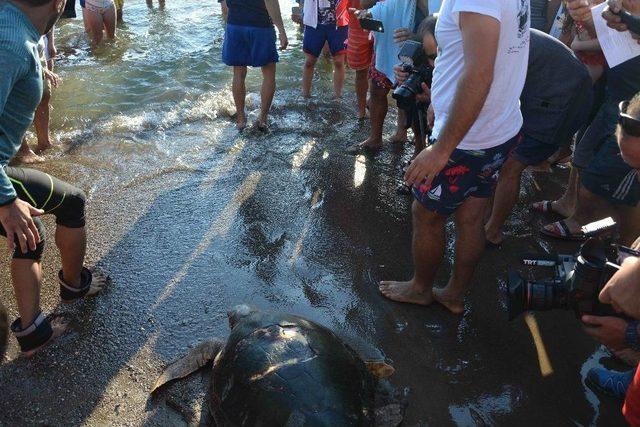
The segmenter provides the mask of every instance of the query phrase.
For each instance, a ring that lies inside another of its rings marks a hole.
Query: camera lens
[[[516,271],[510,271],[508,277],[507,300],[507,304],[509,320],[512,320],[519,316],[522,312],[530,310],[535,311],[545,311],[553,309],[563,309],[567,308],[567,286],[563,283],[561,284],[549,281],[545,282],[530,282],[525,280]]]

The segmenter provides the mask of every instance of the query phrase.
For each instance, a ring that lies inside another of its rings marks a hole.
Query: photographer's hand
[[[406,28],[399,28],[394,31],[394,42],[398,43],[399,44],[403,43],[413,37],[413,34],[410,29]]]
[[[640,319],[640,258],[631,257],[626,259],[623,263],[619,271],[615,273],[600,293],[599,298],[601,302],[612,305],[615,310],[635,319]]]
[[[368,9],[360,10],[353,8],[349,8],[349,11],[355,15],[357,19],[362,19],[371,18],[372,14],[367,10]]]
[[[435,113],[434,109],[433,104],[430,104],[428,109],[427,112],[427,122],[429,129],[433,129],[435,122]]]
[[[589,0],[568,0],[566,3],[570,16],[574,19],[574,21],[585,23],[592,23],[591,4]]]
[[[427,84],[423,82],[421,84],[422,89],[421,93],[416,94],[416,100],[417,102],[425,104],[430,103],[431,99],[431,91]]]
[[[409,77],[409,73],[405,71],[404,70],[401,64],[394,66],[394,74],[395,80],[399,86],[400,85],[403,84],[407,79]]]
[[[594,338],[609,348],[615,351],[620,350],[626,347],[625,342],[625,334],[628,323],[624,320],[616,317],[606,317],[585,315],[582,316],[582,320],[585,325],[585,331]]]

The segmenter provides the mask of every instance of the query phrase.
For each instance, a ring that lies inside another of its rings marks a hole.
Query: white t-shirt
[[[459,25],[459,12],[472,12],[492,17],[498,20],[501,28],[498,49],[494,71],[494,78],[489,94],[477,120],[457,148],[465,150],[487,149],[503,144],[519,133],[523,123],[519,100],[526,78],[529,50],[530,0],[444,0],[441,8],[436,30],[439,52],[435,67],[432,88],[432,101],[436,118],[432,137],[438,138],[449,116],[449,110],[453,102],[459,80],[464,70],[464,60],[462,35]]]

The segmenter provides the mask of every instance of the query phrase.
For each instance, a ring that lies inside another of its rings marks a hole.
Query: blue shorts
[[[540,164],[552,156],[560,147],[558,144],[541,142],[532,137],[525,135],[524,134],[522,140],[512,153],[511,156],[526,166],[532,166]]]
[[[435,178],[430,186],[423,184],[413,187],[413,195],[426,209],[447,216],[453,214],[469,197],[484,198],[490,198],[493,194],[499,171],[510,154],[523,137],[519,134],[500,146],[484,150],[464,150],[456,149],[452,154],[447,165]]]
[[[276,46],[276,36],[275,29],[271,27],[239,26],[239,25],[227,24],[226,28],[222,54],[222,58],[224,63],[229,66],[244,66],[261,67],[269,64],[278,62],[279,58]]]
[[[317,29],[306,25],[304,30],[303,51],[315,57],[319,57],[326,41],[327,42],[332,56],[336,56],[347,52],[348,26],[337,27],[333,24],[327,25],[318,24]]]
[[[581,184],[588,190],[615,205],[622,205],[636,207],[640,202],[640,176],[637,171],[623,161],[615,135],[610,135],[595,154],[586,169],[580,171]]]

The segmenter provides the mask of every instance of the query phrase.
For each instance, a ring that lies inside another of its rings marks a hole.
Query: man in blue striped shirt
[[[37,217],[43,214],[52,214],[57,218],[56,242],[61,254],[62,268],[59,274],[60,295],[63,302],[69,302],[98,292],[104,283],[104,278],[93,278],[91,272],[83,266],[86,247],[85,214],[85,197],[82,191],[47,174],[36,170],[9,167],[8,163],[18,150],[25,132],[33,120],[35,110],[41,100],[43,89],[43,72],[38,52],[38,40],[53,27],[64,10],[66,0],[17,0],[0,2],[0,105],[0,234],[6,236],[9,248],[14,252],[11,267],[13,285],[20,317],[10,326],[23,352],[28,357],[64,330],[64,325],[50,323],[43,315],[39,305],[39,297],[42,278],[41,259],[44,247],[44,227]]]

